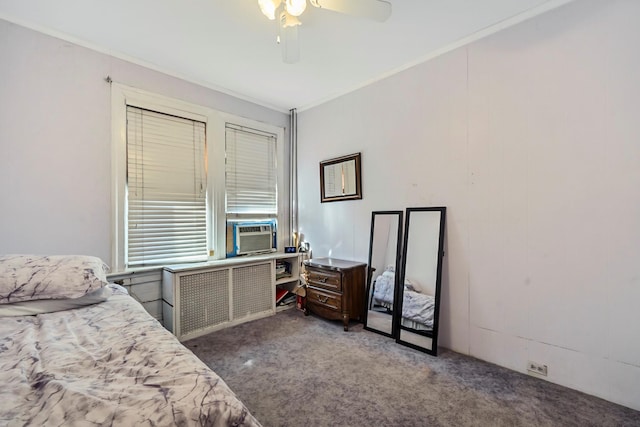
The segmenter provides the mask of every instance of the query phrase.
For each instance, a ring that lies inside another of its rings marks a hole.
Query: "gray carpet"
[[[184,344],[221,376],[264,426],[600,426],[640,426],[640,412],[591,396],[444,349],[436,358],[395,343],[392,339],[364,330],[361,324],[352,323],[349,332],[344,332],[340,322],[329,321],[313,316],[305,317],[299,310],[291,309],[268,318],[236,326],[188,341]]]

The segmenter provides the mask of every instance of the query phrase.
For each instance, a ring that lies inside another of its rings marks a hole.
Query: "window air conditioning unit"
[[[275,252],[277,247],[275,221],[269,221],[265,222],[242,222],[233,224],[233,256],[264,253]]]

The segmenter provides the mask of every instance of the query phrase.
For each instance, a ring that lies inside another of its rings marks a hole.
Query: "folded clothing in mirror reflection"
[[[433,330],[433,318],[435,306],[435,301],[434,297],[417,291],[420,286],[408,280],[405,280],[403,296],[402,313],[400,322],[402,326],[418,330]],[[391,309],[393,304],[395,276],[393,269],[388,269],[375,279],[373,290],[373,304]]]

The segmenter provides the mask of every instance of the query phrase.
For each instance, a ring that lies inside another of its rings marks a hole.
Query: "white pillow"
[[[109,267],[99,258],[90,256],[51,256],[29,255],[8,255],[0,257],[0,304],[6,304],[24,301],[51,299],[79,298],[105,286],[108,284],[106,276]]]
[[[407,290],[420,293],[420,289],[416,286],[416,284],[409,279],[405,279],[404,288]]]
[[[0,317],[24,316],[41,314],[73,309],[106,301],[114,292],[108,287],[102,287],[79,298],[65,299],[49,299],[25,301],[7,304],[0,304]]]

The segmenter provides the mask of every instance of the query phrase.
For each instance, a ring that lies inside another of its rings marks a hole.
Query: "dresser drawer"
[[[340,272],[334,272],[336,271],[318,269],[311,267],[307,267],[308,275],[308,279],[309,285],[337,292],[342,292],[342,283],[341,276]]]
[[[320,306],[330,310],[341,311],[342,309],[342,295],[324,291],[320,289],[317,289],[312,287],[308,287],[307,290],[306,300],[307,304],[312,304]]]

